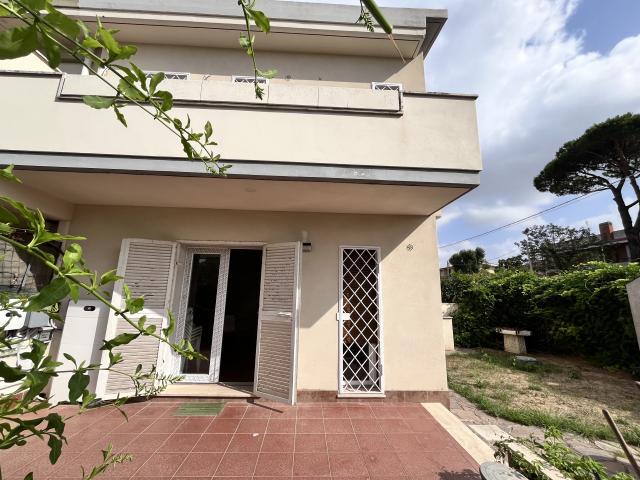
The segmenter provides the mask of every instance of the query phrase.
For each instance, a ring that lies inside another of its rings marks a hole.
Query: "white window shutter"
[[[256,354],[256,365],[254,379],[254,393],[261,397],[293,404],[296,400],[297,353],[298,328],[300,304],[300,273],[301,245],[299,241],[266,245],[263,250],[263,257],[258,336]]]
[[[176,249],[176,242],[139,239],[123,239],[117,271],[122,278],[114,286],[112,304],[123,307],[123,283],[128,285],[134,298],[141,296],[145,297],[144,310],[128,317],[136,322],[143,315],[147,316],[146,326],[155,325],[158,333],[167,323],[167,312],[171,298]],[[138,364],[143,364],[143,371],[148,371],[150,367],[157,364],[159,357],[159,341],[153,337],[143,336],[128,344],[114,349],[122,354],[124,361],[116,366],[117,371],[133,374]],[[131,379],[127,376],[112,372],[101,371],[98,379],[97,396],[104,398],[109,398],[129,394],[134,390]],[[125,332],[136,332],[135,328],[111,311],[108,322],[105,336],[107,340]],[[103,366],[108,364],[108,356],[106,351],[101,362]]]

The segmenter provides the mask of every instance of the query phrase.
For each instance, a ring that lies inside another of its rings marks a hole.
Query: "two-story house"
[[[111,111],[90,109],[81,102],[84,94],[108,95],[112,92],[79,64],[65,63],[53,72],[34,56],[1,64],[0,156],[2,164],[14,164],[23,184],[0,184],[1,191],[40,209],[64,231],[88,237],[82,244],[89,266],[102,272],[116,267],[135,295],[145,295],[148,324],[166,324],[168,308],[177,318],[176,340],[187,338],[208,360],[182,361],[153,339],[137,340],[122,349],[126,360],[118,369],[132,372],[138,364],[156,365],[160,373],[181,375],[186,383],[251,384],[257,396],[289,402],[357,397],[448,402],[437,254],[436,212],[478,185],[481,166],[474,95],[429,92],[425,80],[425,60],[448,15],[444,10],[388,8],[383,11],[394,26],[394,36],[406,64],[383,32],[370,33],[356,21],[360,7],[353,6],[261,0],[257,6],[271,17],[272,33],[255,35],[260,66],[279,70],[275,78],[264,82],[265,98],[258,101],[245,77],[252,74],[250,61],[237,44],[244,23],[235,1],[67,0],[63,11],[92,25],[97,15],[106,26],[119,29],[118,40],[138,46],[134,60],[147,72],[172,72],[165,86],[175,94],[176,113],[200,125],[210,119],[224,164],[232,165],[225,179],[209,175],[199,161],[186,160],[176,139],[139,109],[127,107],[128,129],[117,122]],[[90,345],[99,360],[98,341],[128,329],[123,321],[112,315],[79,331],[69,322],[58,337],[64,346],[71,339]],[[131,389],[126,377],[102,372],[92,387],[104,399]],[[112,291],[115,303],[121,300],[122,281]]]

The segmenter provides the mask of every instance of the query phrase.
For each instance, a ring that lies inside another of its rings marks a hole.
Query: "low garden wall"
[[[546,277],[523,271],[507,271],[494,274],[455,274],[442,281],[443,302],[455,302],[459,307],[453,317],[455,344],[459,347],[476,347],[501,348],[503,337],[494,331],[498,327],[511,327],[533,331],[526,345],[531,351],[582,355],[602,366],[626,369],[640,376],[640,355],[625,285],[640,276],[640,264],[614,265],[592,261],[568,272]]]

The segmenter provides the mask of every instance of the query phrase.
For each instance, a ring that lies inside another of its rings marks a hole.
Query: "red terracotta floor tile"
[[[233,435],[229,434],[203,434],[193,448],[193,452],[226,452]]]
[[[399,412],[402,418],[409,419],[414,419],[418,418],[421,419],[429,416],[427,411],[420,405],[416,406],[412,406],[399,408]]]
[[[397,452],[406,451],[423,451],[424,449],[423,445],[420,441],[416,434],[410,433],[387,433],[386,435],[387,439],[393,450]]]
[[[141,433],[152,424],[155,422],[155,418],[143,417],[139,417],[137,416],[132,418],[127,422],[123,423],[114,429],[111,433]]]
[[[323,408],[320,406],[311,405],[309,406],[298,406],[297,417],[299,419],[319,419],[323,418]]]
[[[294,453],[294,459],[293,476],[310,476],[308,477],[317,476],[330,476],[330,471],[328,457],[327,453]]]
[[[422,452],[401,452],[397,454],[406,473],[411,476],[416,475],[428,475],[436,474],[441,470],[439,466]]]
[[[150,457],[152,453],[137,453],[135,454],[131,454],[131,460],[115,465],[108,469],[104,474],[99,476],[99,477],[119,479],[127,478],[135,473]]]
[[[291,419],[275,418],[271,417],[269,420],[267,427],[267,433],[295,433],[296,421],[295,419]]]
[[[458,445],[450,435],[446,433],[434,432],[436,433],[416,433],[415,436],[424,451],[440,451],[458,447]]]
[[[355,433],[382,433],[378,421],[371,419],[352,419],[351,422]]]
[[[66,450],[79,453],[85,451],[88,447],[92,445],[97,441],[105,437],[105,433],[97,431],[92,431],[90,432],[81,432],[74,435],[68,438],[68,444],[63,448]]]
[[[264,438],[264,434],[253,434],[235,433],[227,449],[228,452],[259,452]]]
[[[400,408],[393,406],[375,406],[371,408],[371,409],[375,418],[380,419],[394,419],[403,418],[400,412]]]
[[[42,478],[46,478],[57,470],[58,465],[60,465],[65,462],[61,457],[56,464],[52,465],[49,460],[48,454],[44,454],[32,459],[32,461],[24,463],[16,468],[10,470],[3,467],[3,474],[2,478],[9,480],[18,479],[23,480],[28,473],[32,472],[35,479]],[[78,454],[74,452],[69,452],[69,456],[66,458],[75,458]],[[80,471],[79,466],[76,470]]]
[[[350,419],[359,419],[374,418],[370,407],[366,406],[348,406],[347,409]]]
[[[150,456],[148,460],[141,466],[139,470],[135,472],[135,476],[172,476],[184,460],[184,454],[176,453],[157,453]]]
[[[246,406],[226,405],[220,413],[218,418],[243,418],[244,415],[248,407]]]
[[[112,447],[112,453],[118,453],[125,449],[128,444],[139,436],[135,433],[126,433],[124,434],[112,433],[104,436],[100,439],[93,443],[89,448],[100,451],[106,449],[110,444]],[[62,450],[65,450],[64,446]]]
[[[206,417],[191,417],[187,418],[184,422],[179,425],[175,431],[175,433],[202,433],[206,431],[214,419],[211,417]]]
[[[247,409],[245,414],[243,418],[246,419],[266,419],[270,418],[271,414],[271,409],[263,406],[249,406]]]
[[[298,419],[296,423],[296,433],[324,433],[324,423],[322,419]]]
[[[337,418],[325,418],[324,422],[325,428],[326,433],[353,433],[354,431],[351,422],[348,418],[341,419]]]
[[[273,434],[267,433],[264,437],[260,452],[272,453],[275,452],[294,452],[294,443],[295,436],[292,434]]]
[[[223,453],[214,453],[208,452],[206,453],[190,453],[186,458],[176,473],[176,476],[195,477],[211,477],[215,472],[223,456]]]
[[[143,418],[151,418],[156,419],[163,416],[171,407],[170,405],[160,405],[156,404],[156,405],[151,404],[141,410],[137,413],[136,417]]]
[[[399,457],[394,452],[371,452],[363,454],[363,458],[370,475],[373,476],[388,476],[393,475],[399,477],[408,475],[407,474]]]
[[[378,424],[381,430],[385,433],[410,433],[413,431],[408,424],[402,419],[382,419],[378,420]]]
[[[294,419],[297,417],[297,407],[283,405],[285,406],[274,406],[271,412],[271,417],[269,418]]]
[[[431,452],[426,452],[424,455],[430,459],[442,469],[453,471],[464,471],[468,470],[477,471],[477,464],[461,447],[441,451]]]
[[[149,434],[143,433],[133,438],[126,446],[124,450],[127,452],[136,453],[148,452],[153,453],[161,447],[170,436],[170,434]]]
[[[215,477],[224,476],[252,476],[253,472],[254,472],[258,457],[258,453],[226,453],[223,457],[215,473]]]
[[[325,453],[327,450],[327,446],[324,434],[297,434],[295,437],[295,452],[305,452],[309,453],[313,452],[320,453]]]
[[[384,434],[379,433],[375,434],[368,434],[355,434],[361,451],[364,452],[369,452],[390,451],[392,448],[388,442]]]
[[[63,477],[82,477],[80,476],[83,467],[86,471],[90,471],[93,467],[102,463],[103,457],[100,451],[93,451],[89,452],[86,452],[75,457],[70,461],[66,461],[63,463],[58,463],[52,475]]]
[[[192,434],[174,433],[167,440],[158,450],[158,452],[164,452],[179,453],[190,452],[199,441],[201,438],[201,434]]]
[[[176,430],[185,420],[184,418],[158,418],[157,420],[144,430],[144,433],[174,433]]]
[[[268,421],[267,419],[242,419],[237,428],[236,433],[255,433],[262,434],[266,432]]]
[[[170,478],[172,479],[170,480],[210,480],[212,476],[174,476]],[[239,478],[237,477],[230,477],[236,480]],[[139,476],[140,480],[144,480],[144,477],[140,477]]]
[[[215,418],[211,423],[207,429],[207,433],[235,433],[239,424],[242,419],[236,418]]]
[[[355,435],[353,434],[326,434],[326,438],[327,448],[329,452],[350,453],[354,453],[359,452],[359,445]]]
[[[368,471],[361,455],[352,453],[329,453],[330,470],[332,477],[341,477],[352,476],[367,475]]]
[[[348,412],[346,407],[342,406],[324,406],[323,409],[323,417],[326,419],[348,419],[349,417]]]
[[[254,477],[273,477],[284,476],[291,477],[293,470],[293,453],[260,453],[257,462],[254,473]]]
[[[416,433],[427,433],[432,432],[439,429],[439,425],[433,420],[426,418],[419,418],[415,419],[410,419],[406,422],[410,429],[412,431]]]

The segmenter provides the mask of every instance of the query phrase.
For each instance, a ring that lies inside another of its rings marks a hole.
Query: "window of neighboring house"
[[[375,90],[392,90],[402,92],[403,90],[402,84],[398,83],[378,82],[372,82],[372,89]]]
[[[257,77],[257,78],[253,76],[234,76],[236,75],[232,76],[232,82],[235,83],[246,83],[250,84],[255,82],[257,80],[257,83],[264,84],[268,84],[268,79],[263,77]]]
[[[165,72],[164,71],[166,80],[167,79],[184,80],[189,80],[190,76],[190,73],[186,72]],[[147,78],[151,78],[154,74],[159,73],[156,71],[145,71],[146,76]]]

